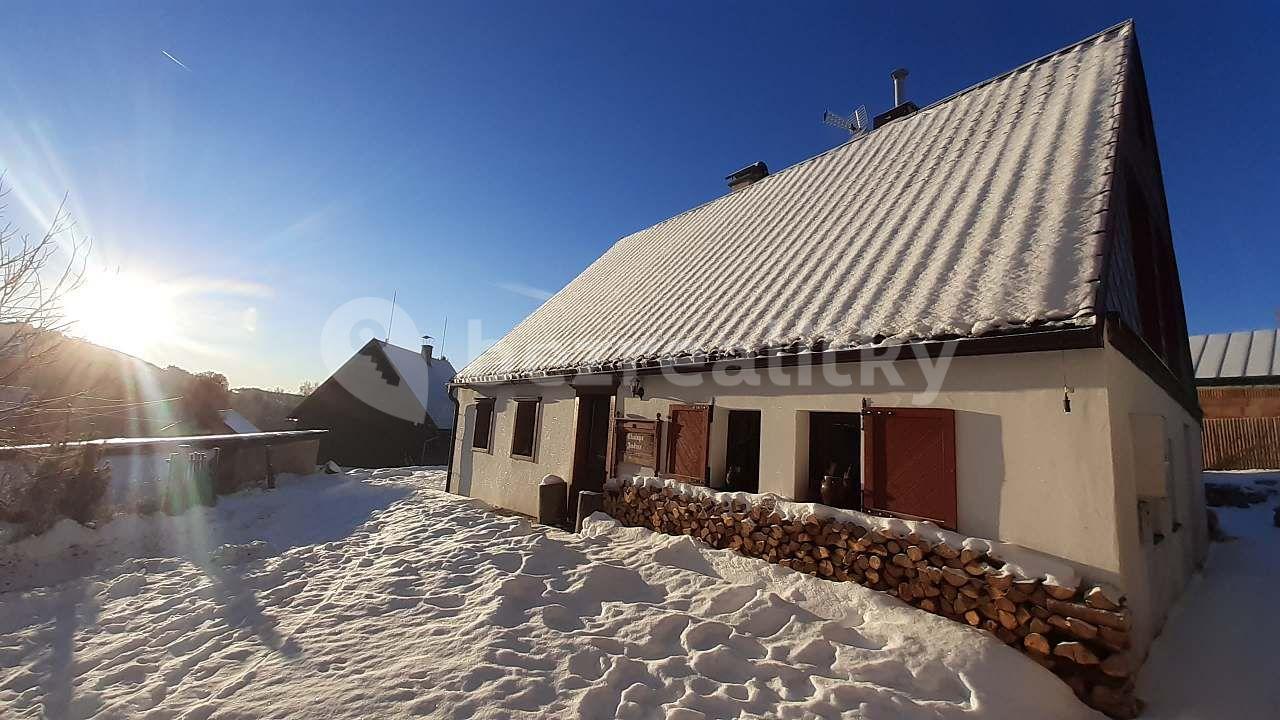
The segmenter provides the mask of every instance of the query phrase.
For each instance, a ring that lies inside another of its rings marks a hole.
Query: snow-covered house
[[[1070,561],[1085,577],[1122,588],[1135,615],[1135,642],[1144,647],[1207,549],[1200,478],[1200,422],[1160,166],[1135,29],[1126,22],[923,108],[903,102],[877,118],[874,130],[770,176],[759,164],[731,177],[732,192],[618,241],[563,289],[462,370],[455,380],[461,418],[451,462],[450,489],[517,511],[536,514],[540,479],[558,474],[575,490],[599,490],[609,475],[654,475],[808,501],[827,500],[881,514],[928,519],[959,532],[1017,544]]]
[[[447,387],[456,370],[446,358],[434,356],[432,345],[424,344],[419,352],[372,338],[323,383],[298,405],[291,415],[303,429],[326,429],[330,431],[321,441],[319,461],[358,467],[385,467],[446,463],[455,410]]]
[[[1280,467],[1280,329],[1256,330],[1191,336],[1190,345],[1200,403],[1204,413],[1203,436],[1204,463],[1206,468],[1219,470],[1272,469]]]

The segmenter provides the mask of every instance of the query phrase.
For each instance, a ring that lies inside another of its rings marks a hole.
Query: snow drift
[[[300,478],[277,494],[249,494],[226,499],[199,519],[209,536],[228,543],[138,545],[134,557],[106,552],[100,540],[139,533],[163,538],[163,518],[140,519],[73,539],[93,563],[70,561],[70,550],[48,553],[72,534],[7,549],[3,562],[27,582],[0,596],[0,703],[15,717],[229,717],[650,718],[858,717],[879,718],[1098,718],[1050,673],[987,636],[852,584],[826,582],[733,554],[595,518],[581,536],[546,530],[437,490],[443,472],[405,470]]]

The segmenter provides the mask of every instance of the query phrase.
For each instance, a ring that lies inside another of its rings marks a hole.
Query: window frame
[[[472,430],[471,450],[477,452],[492,453],[495,433],[496,400],[492,398],[478,398],[474,404],[476,408],[475,420]],[[485,445],[476,445],[476,433],[479,428],[480,407],[488,405],[488,424]]]
[[[542,403],[542,397],[518,397],[512,399],[513,409],[511,442],[509,452],[509,456],[514,459],[532,462],[536,462],[540,431],[540,419]],[[517,452],[517,443],[520,437],[520,411],[522,406],[532,405],[532,427],[529,432],[531,436],[529,440],[530,445],[528,454]]]

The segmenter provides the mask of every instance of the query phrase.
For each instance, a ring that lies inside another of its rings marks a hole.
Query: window
[[[473,438],[472,449],[491,450],[491,444],[493,423],[494,399],[485,398],[477,401],[475,405],[475,412],[473,424]]]
[[[537,427],[539,399],[516,399],[515,404],[515,420],[512,439],[511,456],[529,459],[533,459],[536,449]]]

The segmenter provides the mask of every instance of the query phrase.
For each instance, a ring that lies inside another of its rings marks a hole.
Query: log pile
[[[1114,718],[1133,718],[1139,710],[1133,691],[1137,668],[1128,655],[1131,618],[1120,597],[1103,587],[1069,588],[1011,574],[1000,560],[975,551],[925,539],[913,533],[895,538],[854,522],[813,516],[784,517],[771,496],[754,496],[751,503],[665,487],[651,487],[640,481],[624,481],[605,490],[604,511],[624,525],[695,538],[714,548],[728,549],[831,581],[853,582],[890,594],[918,608],[990,632],[1001,641],[1020,650],[1062,678],[1084,702]]]

